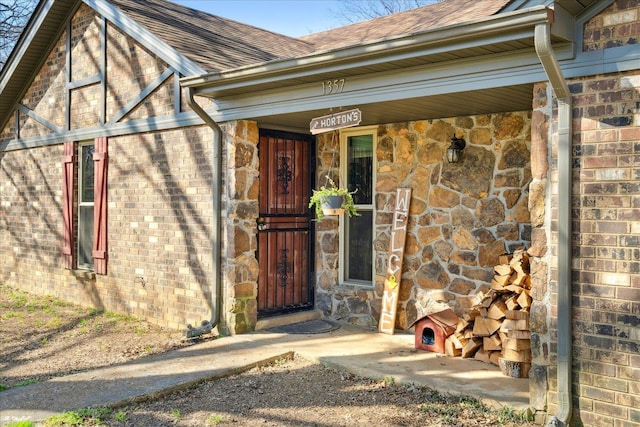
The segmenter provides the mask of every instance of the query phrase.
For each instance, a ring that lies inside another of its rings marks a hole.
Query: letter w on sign
[[[411,197],[411,188],[398,188],[392,226],[389,253],[387,260],[387,267],[384,285],[384,291],[380,319],[378,327],[379,332],[390,334],[394,333],[397,309],[398,298],[402,272],[402,264],[403,260],[409,209]]]

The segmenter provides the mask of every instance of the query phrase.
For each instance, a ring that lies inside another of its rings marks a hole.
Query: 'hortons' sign
[[[355,126],[359,125],[362,119],[362,112],[358,109],[352,109],[354,110],[343,111],[336,113],[312,119],[310,123],[310,130],[313,135],[332,130]]]
[[[383,333],[390,334],[394,334],[398,297],[401,277],[409,209],[411,197],[411,188],[398,188],[396,197],[395,210],[393,218],[389,252],[387,260],[387,266],[382,305],[378,330]]]

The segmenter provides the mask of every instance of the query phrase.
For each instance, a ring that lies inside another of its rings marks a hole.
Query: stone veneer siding
[[[337,220],[324,218],[317,224],[316,267],[318,273],[316,306],[332,317],[355,324],[369,326],[376,325],[379,318],[396,189],[400,186],[413,188],[398,311],[397,326],[408,329],[423,310],[435,303],[448,305],[461,315],[473,302],[475,293],[488,290],[499,255],[529,244],[530,238],[528,188],[531,181],[530,164],[530,112],[512,112],[508,113],[380,125],[377,130],[376,206],[374,243],[376,278],[372,287],[337,284],[338,252]],[[338,141],[329,134],[319,137],[318,183],[331,167],[332,159],[337,158]],[[447,164],[444,154],[454,133],[467,141],[462,160],[459,164]]]
[[[259,188],[258,126],[255,122],[245,121],[228,122],[223,125],[223,172],[225,183],[223,183],[222,234],[223,249],[222,253],[223,297],[222,321],[230,333],[237,334],[252,331],[255,327],[257,320],[257,287],[259,270],[256,256],[257,248],[257,221],[259,214],[258,194]]]

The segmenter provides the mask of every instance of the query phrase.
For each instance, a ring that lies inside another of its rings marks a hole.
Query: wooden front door
[[[258,315],[262,317],[313,308],[313,230],[308,203],[314,176],[313,164],[311,156],[315,152],[313,139],[307,135],[261,130],[259,143],[260,173],[260,185],[258,231],[258,260],[259,264],[258,297]]]

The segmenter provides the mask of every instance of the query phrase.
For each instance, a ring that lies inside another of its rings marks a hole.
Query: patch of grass
[[[472,397],[466,396],[460,396],[460,405],[464,407],[470,408],[472,410],[476,411],[485,412],[489,410],[487,406],[478,399]]]
[[[98,407],[94,408],[86,408],[75,411],[69,411],[62,414],[49,417],[44,422],[45,427],[57,427],[76,426],[100,424],[103,418],[108,416],[113,411],[109,408],[103,407]]]
[[[81,425],[85,421],[78,413],[74,411],[70,411],[62,414],[52,416],[45,419],[44,424],[47,427],[53,427],[74,426]]]
[[[22,421],[18,421],[9,423],[4,426],[8,427],[35,427],[35,423],[31,421],[27,421],[23,420]]]
[[[533,421],[534,416],[531,412],[527,410],[523,411],[517,411],[511,408],[503,407],[497,411],[497,416],[498,420],[501,424],[512,423],[524,423],[528,422]]]
[[[6,390],[10,388],[8,385],[0,383],[0,391]]]
[[[224,422],[224,420],[222,416],[218,414],[212,414],[207,418],[206,423],[208,425],[216,425]]]
[[[62,324],[62,322],[60,318],[58,317],[54,317],[47,322],[47,327],[54,328],[59,328]]]
[[[28,301],[27,296],[23,293],[19,293],[15,291],[14,291],[9,294],[9,299],[10,297],[12,307],[16,309],[25,307]]]
[[[85,318],[78,320],[78,332],[85,334],[89,332],[89,327],[87,319],[83,319]]]
[[[114,416],[115,420],[119,422],[124,422],[127,420],[127,416],[126,412],[122,411],[118,411]]]
[[[13,318],[18,316],[18,314],[14,312],[10,311],[9,312],[5,312],[4,314],[0,316],[0,319],[8,319]]]
[[[106,311],[102,314],[107,318],[111,318],[119,321],[130,322],[134,322],[139,321],[133,316],[132,316],[111,312]]]
[[[172,409],[171,412],[171,414],[174,418],[179,419],[182,417],[181,413],[180,411],[176,409]]]
[[[391,385],[395,384],[395,379],[393,378],[394,377],[388,376],[382,379],[382,383],[385,385]]]
[[[42,311],[45,313],[50,314],[54,314],[56,313],[56,309],[52,307],[48,306],[47,306],[42,309]]]
[[[19,382],[15,384],[16,387],[20,386],[24,386],[36,383],[39,381],[36,379],[30,379],[28,380],[24,380]]]

